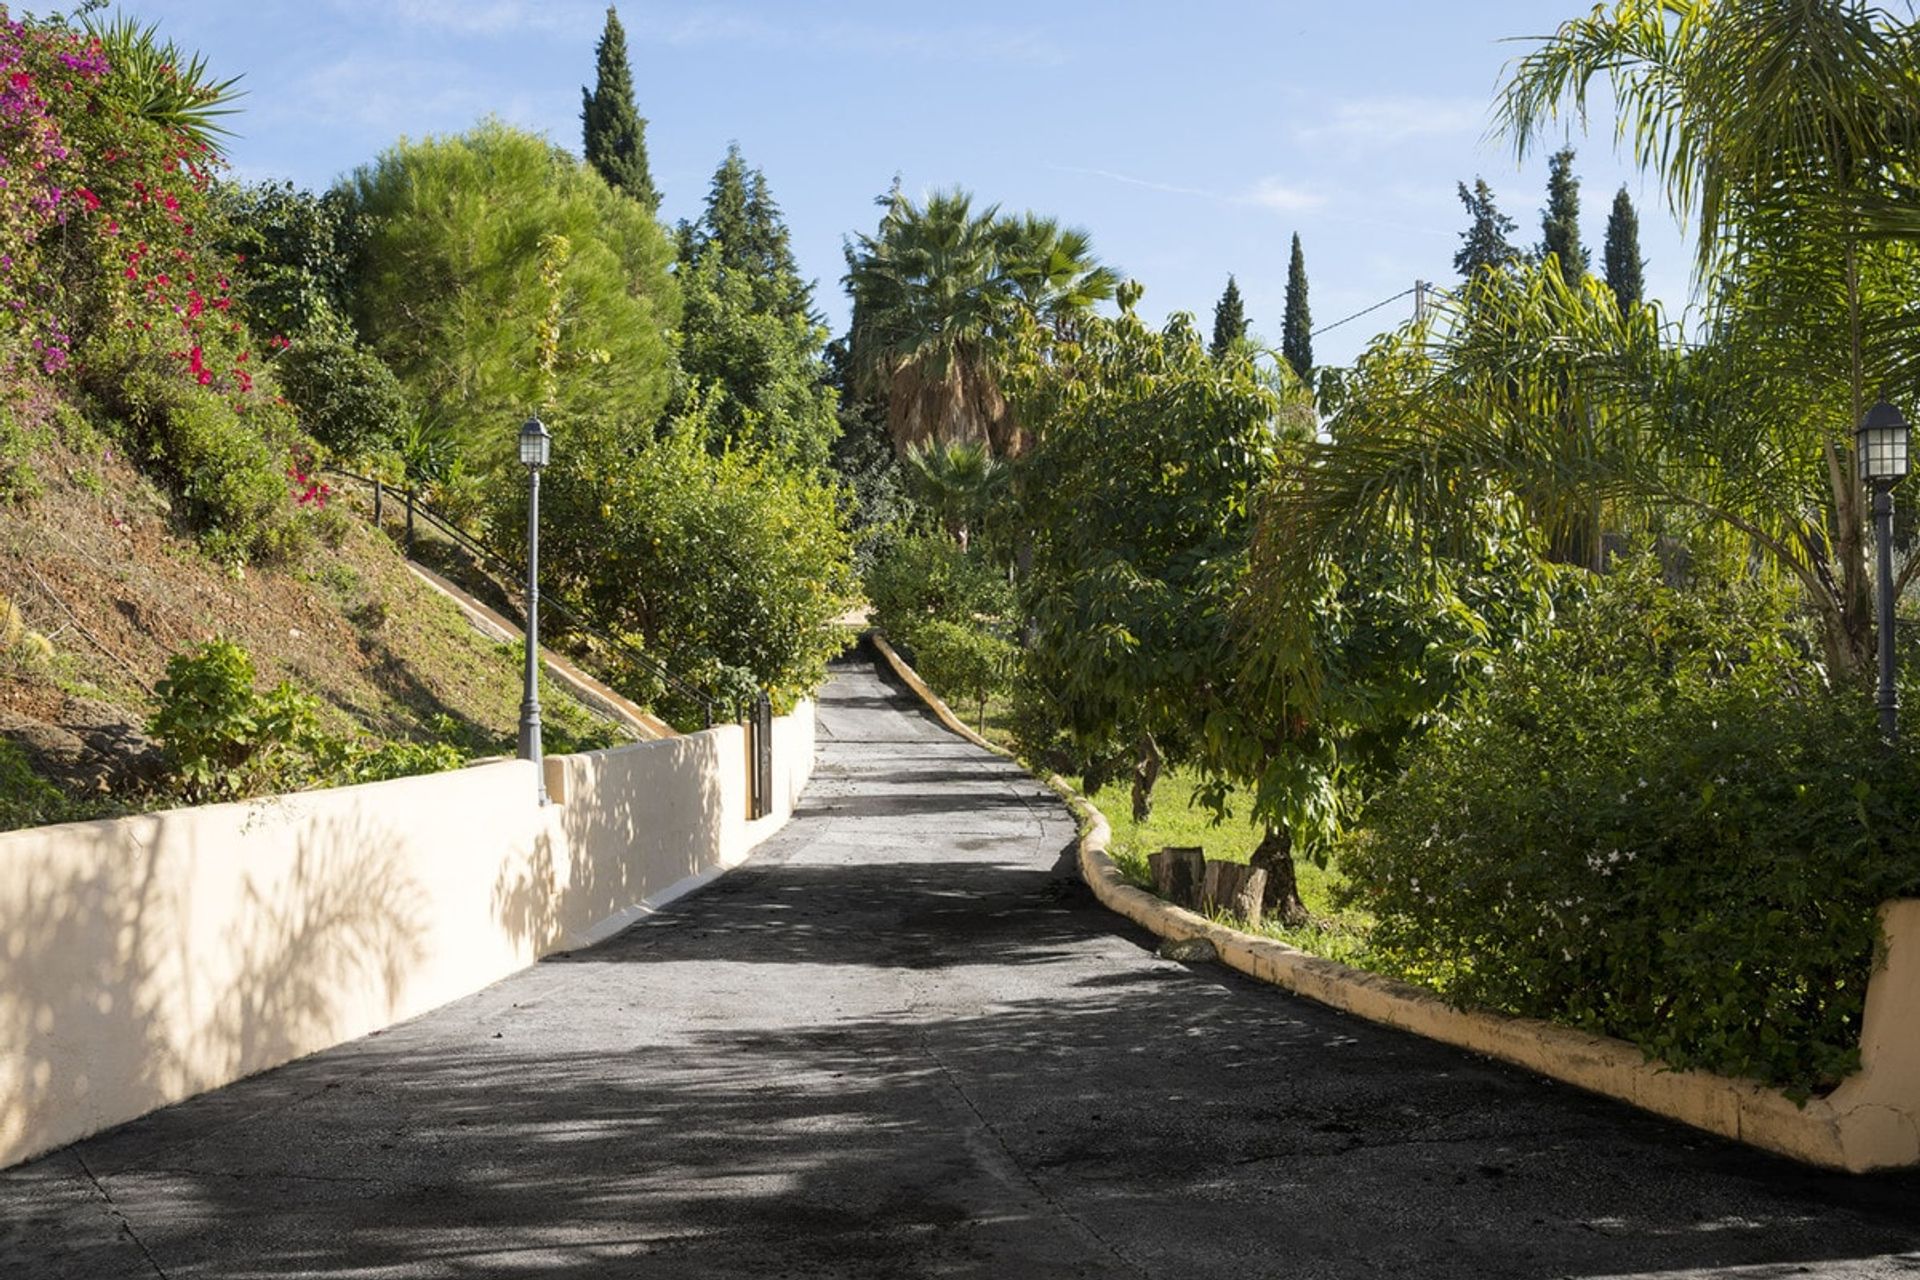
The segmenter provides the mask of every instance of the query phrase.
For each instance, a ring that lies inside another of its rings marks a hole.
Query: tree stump
[[[1241,864],[1209,860],[1205,862],[1198,910],[1205,914],[1222,912],[1245,920],[1249,928],[1259,928],[1267,881],[1266,871]]]
[[[1201,847],[1176,847],[1170,846],[1148,856],[1148,864],[1156,893],[1165,900],[1184,907],[1192,907],[1196,902],[1204,872],[1204,853]]]

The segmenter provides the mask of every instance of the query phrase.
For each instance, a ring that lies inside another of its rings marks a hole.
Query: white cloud
[[[1381,146],[1437,137],[1475,135],[1486,129],[1487,104],[1481,99],[1384,96],[1334,102],[1324,118],[1296,127],[1295,136],[1304,142],[1331,141],[1345,144]]]
[[[402,25],[461,35],[494,36],[523,32],[572,33],[596,27],[604,6],[589,0],[331,0],[332,7],[359,22],[396,21]]]
[[[1274,177],[1261,178],[1247,193],[1238,198],[1243,202],[1280,212],[1298,212],[1315,208],[1324,203],[1324,197],[1316,192],[1289,185]]]
[[[1273,176],[1262,178],[1244,191],[1231,192],[1159,181],[1103,169],[1068,166],[1052,166],[1058,171],[1086,175],[1141,188],[1173,194],[1194,196],[1220,204],[1250,205],[1279,212],[1293,213],[1318,208],[1327,201],[1319,192],[1288,184]]]

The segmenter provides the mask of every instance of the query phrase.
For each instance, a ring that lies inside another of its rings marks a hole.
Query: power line
[[[1416,285],[1390,297],[1375,303],[1361,310],[1310,331],[1310,337],[1316,337],[1380,309],[1415,293],[1420,286]]]

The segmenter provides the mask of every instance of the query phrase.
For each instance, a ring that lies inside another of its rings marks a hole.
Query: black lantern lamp
[[[538,692],[539,650],[538,625],[539,599],[538,574],[538,520],[540,471],[548,464],[552,437],[545,424],[535,415],[529,417],[518,432],[519,461],[529,470],[529,489],[527,540],[528,559],[526,593],[525,674],[519,733],[519,757],[535,763],[538,797],[541,805],[547,802],[542,755],[542,734]]]
[[[1862,479],[1872,488],[1877,557],[1878,704],[1881,734],[1891,741],[1897,732],[1898,699],[1895,684],[1893,637],[1895,608],[1892,551],[1893,486],[1907,475],[1910,465],[1910,426],[1897,408],[1882,399],[1869,410],[1856,431],[1857,447]]]

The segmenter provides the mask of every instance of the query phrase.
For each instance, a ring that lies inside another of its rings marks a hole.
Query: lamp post
[[[1909,425],[1897,408],[1882,399],[1868,411],[1857,430],[1857,447],[1862,477],[1872,489],[1877,555],[1878,704],[1881,734],[1891,742],[1897,733],[1898,701],[1895,685],[1893,639],[1895,606],[1892,561],[1892,489],[1909,471]]]
[[[535,414],[523,424],[518,433],[519,460],[527,468],[529,476],[527,543],[527,571],[524,686],[519,729],[519,756],[536,764],[536,782],[539,801],[543,806],[548,800],[542,763],[542,737],[538,690],[539,650],[538,625],[539,598],[538,577],[538,521],[540,472],[548,464],[552,436]]]

